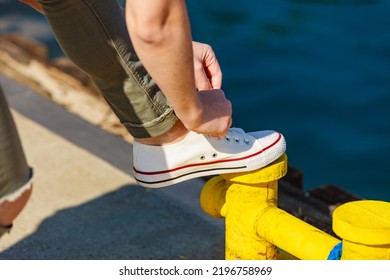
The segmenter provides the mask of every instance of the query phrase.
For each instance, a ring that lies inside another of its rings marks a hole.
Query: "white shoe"
[[[191,132],[181,141],[176,143],[159,146],[146,145],[138,142],[134,142],[133,149],[133,156],[134,174],[135,178],[140,185],[153,188],[163,187],[184,181],[193,178],[228,173],[245,172],[255,170],[265,166],[279,158],[286,151],[286,144],[283,135],[274,131],[262,131],[246,133],[241,129],[237,128],[231,128],[227,136],[223,138],[216,138]]]

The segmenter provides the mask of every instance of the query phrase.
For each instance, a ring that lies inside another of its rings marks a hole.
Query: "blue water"
[[[381,0],[235,0],[213,1],[197,0],[187,2],[195,40],[212,44],[224,72],[223,90],[233,103],[234,126],[250,130],[274,129],[282,132],[287,139],[289,163],[303,171],[306,189],[329,183],[339,186],[353,193],[369,199],[390,200],[390,185],[389,181],[390,165],[390,1]],[[48,44],[53,57],[61,53],[43,17],[21,6],[15,0],[0,0],[0,32],[19,32]]]

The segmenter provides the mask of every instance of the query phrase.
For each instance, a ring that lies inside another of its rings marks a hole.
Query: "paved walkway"
[[[13,231],[0,240],[0,259],[224,259],[224,227],[223,220],[214,220],[203,213],[199,206],[199,194],[203,181],[199,179],[193,180],[171,187],[155,190],[147,189],[137,186],[131,174],[131,158],[132,148],[130,144],[88,123],[41,96],[7,78],[0,76],[0,82],[11,106],[29,163],[34,169],[34,191],[28,205],[15,222]]]

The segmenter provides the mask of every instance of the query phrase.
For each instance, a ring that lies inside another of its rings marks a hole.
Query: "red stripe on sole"
[[[249,155],[239,158],[223,160],[215,161],[210,162],[206,163],[191,164],[171,169],[167,170],[158,171],[150,172],[146,172],[140,171],[133,167],[134,172],[135,172],[142,175],[155,175],[173,172],[183,169],[193,167],[199,166],[210,165],[226,162],[231,162],[243,160],[256,156],[260,154],[274,146],[280,141],[281,137],[282,137],[280,133],[278,133],[278,137],[275,142],[263,149],[253,154]]]

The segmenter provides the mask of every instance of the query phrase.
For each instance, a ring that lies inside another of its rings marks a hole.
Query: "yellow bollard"
[[[307,224],[277,207],[278,180],[287,173],[287,156],[283,155],[279,159],[262,169],[246,173],[226,174],[212,178],[205,185],[200,198],[202,209],[215,218],[226,217],[226,242],[225,255],[226,259],[264,260],[277,258],[277,247],[300,259],[326,259],[329,253],[339,240]]]
[[[382,201],[376,201],[365,200],[361,201],[350,202],[337,207],[333,214],[333,230],[339,237],[343,239],[343,247],[341,259],[356,260],[390,260],[390,203]]]
[[[287,172],[287,156],[284,155],[271,164],[259,170],[247,173],[225,174],[220,176],[227,181],[228,188],[226,194],[226,201],[225,205],[226,211],[226,240],[225,257],[229,260],[243,259],[250,260],[277,259],[277,247],[265,240],[257,234],[256,228],[259,210],[269,207],[277,207],[277,191],[278,184],[277,180],[284,176]]]
[[[287,156],[285,154],[276,161],[262,169],[246,173],[224,174],[219,177],[213,178],[207,183],[201,194],[201,205],[204,211],[215,217],[226,216],[226,259],[275,259],[277,255],[276,247],[257,235],[255,229],[255,225],[259,209],[270,206],[275,208],[277,204],[277,180],[286,174],[287,170]]]
[[[282,210],[277,207],[278,180],[287,173],[287,156],[284,155],[277,160],[264,168],[252,172],[220,175],[209,180],[202,191],[200,201],[204,211],[217,218],[226,217],[225,258],[231,260],[254,260],[277,259],[277,247],[299,259],[305,259],[326,260],[332,249],[341,241],[310,225]],[[335,209],[333,217],[333,228],[336,234],[343,239],[342,259],[390,259],[390,203],[378,201],[359,201],[345,204]]]

